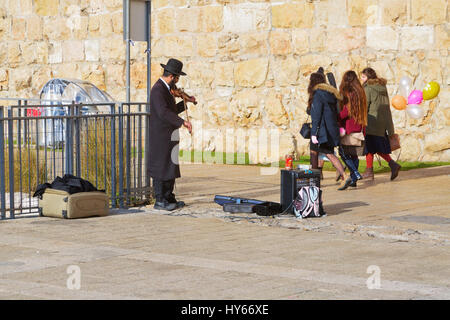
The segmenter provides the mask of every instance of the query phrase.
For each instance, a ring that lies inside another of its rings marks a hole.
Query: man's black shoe
[[[177,208],[177,204],[173,203],[169,203],[165,201],[163,202],[155,202],[154,207],[154,209],[161,210],[171,211]]]
[[[185,203],[182,201],[178,201],[176,202],[176,206],[177,210],[179,208],[181,208],[185,206]]]

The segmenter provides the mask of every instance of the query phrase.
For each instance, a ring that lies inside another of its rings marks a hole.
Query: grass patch
[[[276,167],[277,163],[260,164],[254,164],[250,162],[248,153],[229,153],[209,151],[192,151],[180,150],[179,156],[179,160],[195,163],[207,163],[211,164],[216,163],[220,164],[241,165],[253,165],[265,167]],[[396,161],[402,166],[401,171],[406,171],[414,169],[426,168],[450,165],[450,162],[426,162],[414,161],[410,162],[404,161]],[[390,168],[385,160],[381,160],[381,166],[376,157],[374,158],[374,173],[379,173],[390,172]],[[300,164],[310,164],[310,156],[301,156],[300,158],[293,161],[293,167],[295,168]],[[335,169],[329,161],[325,161],[323,170],[328,171],[335,171]],[[358,171],[363,172],[366,167],[366,161],[361,157]],[[281,168],[285,168],[285,160],[280,160],[277,165]]]

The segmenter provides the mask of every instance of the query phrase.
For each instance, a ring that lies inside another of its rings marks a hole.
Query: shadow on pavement
[[[359,201],[355,201],[353,202],[339,203],[335,204],[327,205],[324,204],[324,209],[328,216],[341,214],[348,212],[351,212],[351,209],[356,207],[369,206],[369,204],[365,202]]]

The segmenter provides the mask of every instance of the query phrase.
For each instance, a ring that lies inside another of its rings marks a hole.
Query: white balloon
[[[410,86],[404,85],[400,85],[399,90],[399,94],[404,97],[406,98],[404,99],[408,99],[409,95],[411,92],[412,91]]]
[[[412,86],[412,82],[410,78],[406,76],[403,76],[400,80],[399,85],[402,86],[402,85],[405,86],[410,87]]]
[[[409,117],[413,118],[414,119],[419,119],[423,118],[424,114],[424,111],[419,105],[415,104],[411,104],[407,106],[406,111]]]
[[[406,76],[404,76],[400,79],[399,86],[399,94],[406,98],[406,99],[408,98],[411,91],[412,86],[412,82],[410,78]]]

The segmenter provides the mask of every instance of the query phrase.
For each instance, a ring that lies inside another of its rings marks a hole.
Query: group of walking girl
[[[389,137],[395,133],[385,79],[379,78],[373,68],[366,68],[362,71],[361,80],[353,70],[344,73],[339,89],[327,83],[322,68],[317,72],[311,74],[308,89],[309,96],[307,110],[311,118],[310,164],[313,169],[322,169],[319,165],[319,153],[325,154],[337,171],[337,182],[340,178],[344,183],[338,190],[344,190],[350,187],[356,187],[358,179],[374,179],[373,162],[375,153],[388,162],[391,170],[391,181],[397,177],[401,166],[390,157],[391,150],[389,141]],[[364,153],[367,165],[364,173],[359,173],[359,157],[353,153],[351,155],[341,143],[341,137],[349,134],[362,132],[365,140]],[[334,147],[338,147],[339,154],[345,165],[344,166],[334,152]],[[350,170],[350,176],[346,177],[345,168]]]

